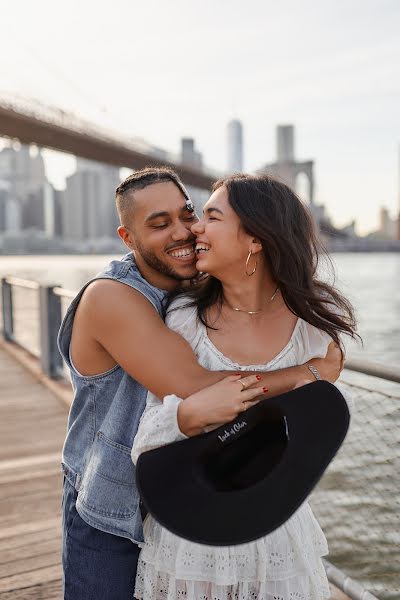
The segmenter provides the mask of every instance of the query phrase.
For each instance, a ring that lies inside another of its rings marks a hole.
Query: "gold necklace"
[[[239,312],[243,312],[248,314],[251,315],[259,314],[259,313],[263,312],[264,308],[254,311],[246,311],[246,310],[231,306],[225,299],[225,301],[229,308],[230,308],[235,311]],[[278,286],[268,302],[268,304],[272,302],[279,290],[279,286]]]

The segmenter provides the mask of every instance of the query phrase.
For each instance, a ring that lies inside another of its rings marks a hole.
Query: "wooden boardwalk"
[[[61,447],[65,436],[68,408],[0,346],[0,600],[62,600],[61,559],[61,502],[62,476],[60,466]]]
[[[60,466],[61,449],[65,435],[70,394],[70,389],[61,389],[55,394],[41,383],[38,366],[30,367],[38,361],[23,355],[23,351],[19,351],[18,361],[0,345],[0,600],[62,600],[61,535],[61,506],[62,476]],[[349,600],[349,598],[331,584],[332,600]],[[35,378],[19,361],[22,356],[24,365],[38,374]]]

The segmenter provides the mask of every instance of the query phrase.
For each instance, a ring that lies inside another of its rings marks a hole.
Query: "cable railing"
[[[352,398],[351,427],[344,443],[309,499],[314,512],[327,537],[330,553],[324,562],[329,581],[354,600],[400,600],[400,369],[358,360],[347,360],[340,381],[343,390]],[[21,346],[36,356],[40,361],[42,369],[51,379],[69,378],[57,348],[56,341],[62,318],[76,293],[56,285],[41,285],[35,282],[14,277],[4,277],[1,282],[2,330],[4,339]]]
[[[310,504],[327,538],[330,553],[327,559],[366,590],[382,600],[400,599],[400,402],[400,370],[366,364],[363,372],[361,361],[348,361],[340,379],[341,388],[351,399],[351,425],[345,441],[310,497]],[[339,585],[351,597],[350,591],[355,589],[352,584],[348,590]]]

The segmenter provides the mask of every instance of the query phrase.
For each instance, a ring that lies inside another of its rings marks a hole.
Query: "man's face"
[[[189,228],[198,220],[196,214],[188,210],[184,196],[176,185],[171,182],[160,182],[149,186],[141,190],[130,192],[134,194],[130,223],[124,223],[125,227],[120,228],[119,233],[125,243],[134,250],[138,267],[145,278],[159,287],[166,289],[172,289],[181,281],[194,278],[198,273],[195,267],[196,257],[194,250],[194,243],[195,237]]]

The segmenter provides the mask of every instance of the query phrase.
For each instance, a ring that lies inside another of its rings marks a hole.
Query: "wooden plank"
[[[19,561],[24,561],[27,559],[41,555],[52,553],[61,554],[61,536],[57,535],[50,538],[50,539],[39,541],[36,538],[34,544],[26,544],[22,546],[18,546],[13,548],[8,547],[0,553],[0,569],[1,577],[4,576],[1,568],[11,564],[13,569],[15,564]],[[18,572],[16,569],[14,573]]]
[[[22,495],[26,496],[41,492],[45,493],[47,492],[51,492],[56,489],[61,493],[62,487],[62,474],[57,472],[58,473],[52,475],[33,479],[29,477],[22,480],[10,482],[6,484],[0,485],[0,499],[3,500],[17,497]],[[29,486],[27,488],[26,479],[29,479]]]
[[[12,498],[0,498],[0,521],[16,515],[20,516],[23,519],[28,518],[32,518],[34,510],[46,510],[49,503],[52,507],[60,500],[61,502],[61,486],[55,486],[50,492],[46,492],[39,490],[27,495],[23,494]]]
[[[3,472],[0,472],[0,486],[12,482],[23,481],[27,481],[55,474],[56,473],[60,473],[61,471],[60,463],[55,464],[51,464],[42,466],[35,468],[31,468],[28,473],[25,469],[14,470],[16,472],[11,472],[7,471]]]
[[[22,577],[21,574],[14,575],[0,579],[0,592],[9,592],[18,589],[28,588],[32,586],[49,582],[60,581],[62,574],[61,564],[52,564],[49,566],[24,573]]]
[[[16,498],[13,506],[12,501],[7,500],[0,502],[0,528],[8,528],[22,523],[29,523],[30,520],[37,521],[43,520],[51,515],[57,516],[61,517],[61,503],[60,492],[58,491],[52,495],[44,496],[36,495],[29,497],[24,501],[24,498]]]
[[[49,519],[49,518],[33,521],[29,521],[26,523],[20,523],[7,526],[0,526],[0,540],[3,539],[16,536],[21,535],[25,533],[35,532],[39,532],[46,529],[55,529],[60,526],[60,517],[59,516]]]
[[[42,529],[38,531],[25,533],[20,531],[17,535],[0,539],[0,555],[2,558],[3,554],[16,548],[29,547],[34,547],[35,544],[44,542],[55,539],[61,539],[61,520],[59,520],[57,527],[51,527],[47,529]]]
[[[15,589],[10,592],[6,592],[0,593],[0,600],[62,600],[63,595],[62,590],[62,584],[61,580],[56,580],[26,588],[20,589],[21,590]]]
[[[0,565],[0,585],[2,580],[18,574],[23,575],[28,572],[30,572],[54,565],[60,564],[61,560],[61,543],[56,548],[52,547],[51,551],[42,553],[38,548],[36,553],[32,556],[24,558],[16,558],[15,555],[13,560]]]
[[[13,457],[13,453],[18,456],[25,456],[26,454],[33,445],[33,443],[29,444],[30,443],[22,445],[18,449],[18,451],[11,448],[3,454],[4,459],[10,459]],[[56,449],[53,441],[44,440],[40,442],[35,442],[35,449],[36,451],[45,453],[54,451]],[[60,444],[60,460],[61,458],[61,453],[62,447]]]
[[[57,462],[60,457],[59,452],[55,453],[39,454],[34,456],[30,455],[25,456],[14,459],[4,460],[0,460],[0,471],[7,469],[14,469],[20,467],[27,468],[39,464]]]

